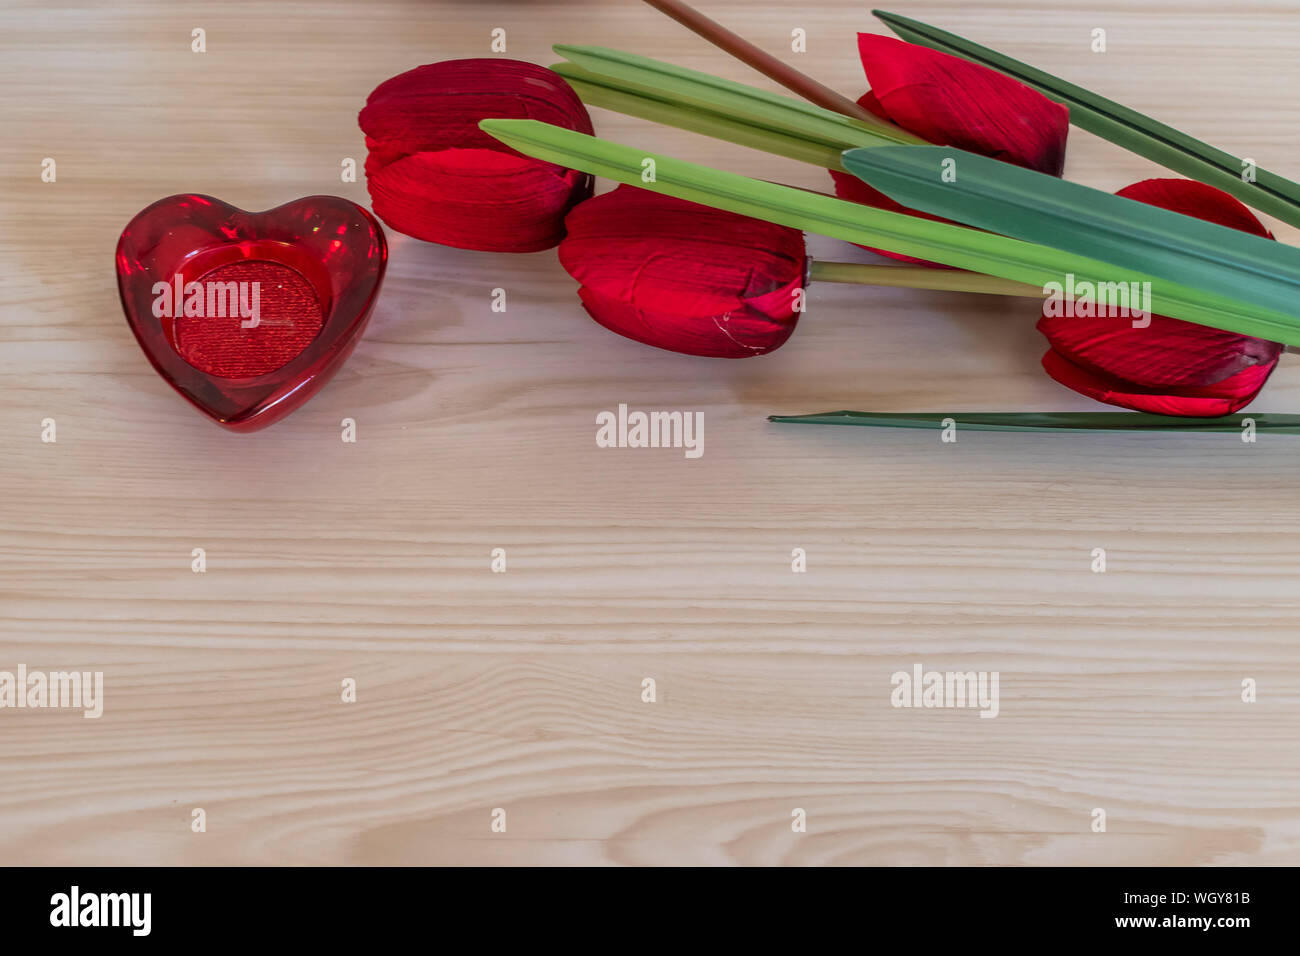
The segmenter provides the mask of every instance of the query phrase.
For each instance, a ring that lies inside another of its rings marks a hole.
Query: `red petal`
[[[1137,182],[1118,191],[1116,195],[1268,238],[1273,238],[1272,234],[1245,205],[1232,196],[1214,187],[1193,180],[1174,178],[1152,178]]]
[[[675,312],[664,313],[631,305],[623,301],[604,296],[585,286],[578,291],[581,301],[592,318],[609,330],[641,343],[683,354],[719,358],[745,358],[767,353],[783,345],[795,329],[796,319],[793,315],[785,320],[741,305],[720,313],[687,317]]]
[[[1131,316],[1093,317],[1048,316],[1045,311],[1037,326],[1052,346],[1042,362],[1049,373],[1061,383],[1103,401],[1125,407],[1178,415],[1223,415],[1236,410],[1252,400],[1276,366],[1283,348],[1280,344],[1154,314],[1146,328],[1134,328]],[[1206,184],[1180,179],[1149,179],[1125,188],[1118,195],[1270,238],[1267,229],[1238,200]]]
[[[519,154],[477,128],[484,118],[530,118],[589,134],[594,131],[585,107],[565,81],[554,72],[527,62],[499,59],[465,59],[424,65],[389,79],[372,92],[358,118],[369,150],[365,168],[375,213],[394,229],[429,241],[487,251],[532,251],[554,246],[563,235],[563,217],[572,206],[591,194],[591,177]]]
[[[373,90],[358,117],[363,132],[389,150],[409,153],[450,148],[480,148],[520,155],[477,127],[480,120],[490,118],[533,119],[589,134],[593,132],[590,117],[574,91],[557,73],[534,64],[513,60],[482,58],[451,60],[420,66],[388,79]]]
[[[1068,109],[1021,83],[987,67],[953,56],[883,35],[859,33],[859,51],[871,89],[887,117],[900,126],[936,145],[949,145],[1057,176],[1062,173],[1068,129]]]
[[[590,195],[591,179],[583,174],[503,153],[480,149],[457,149],[414,154],[369,174],[368,185],[375,214],[394,229],[420,239],[460,248],[502,252],[530,252],[554,247],[564,236],[564,217],[571,207]]]
[[[581,299],[594,318],[609,329],[647,344],[687,354],[743,358],[771,351],[786,341],[797,323],[794,291],[803,287],[807,259],[799,231],[626,186],[575,207],[566,220],[567,235],[558,250],[563,267],[582,284]]]
[[[1062,384],[1098,401],[1144,412],[1185,417],[1216,417],[1233,413],[1248,404],[1263,386],[1272,370],[1272,366],[1253,366],[1212,385],[1172,390],[1145,391],[1124,380],[1092,372],[1073,363],[1056,351],[1048,350],[1041,363],[1050,376]]]
[[[1148,328],[1134,328],[1130,316],[1096,317],[1043,316],[1037,325],[1055,350],[1068,357],[1075,364],[1123,380],[1139,388],[1174,388],[1212,385],[1253,366],[1275,366],[1283,348],[1278,344],[1153,314]]]

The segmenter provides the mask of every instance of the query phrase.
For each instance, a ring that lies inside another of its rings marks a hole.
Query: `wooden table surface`
[[[941,445],[935,433],[770,425],[767,414],[824,411],[1088,410],[1101,408],[1046,378],[1032,302],[916,291],[817,286],[796,336],[771,356],[732,362],[669,355],[616,337],[588,319],[553,252],[513,257],[442,248],[392,233],[388,278],[369,330],[341,374],[301,411],[263,433],[236,436],[201,420],[149,367],[123,321],[111,269],[115,238],[136,210],[171,192],[202,191],[254,210],[324,191],[367,203],[364,182],[340,183],[341,160],[365,157],[355,115],[375,84],[417,64],[490,53],[491,29],[506,29],[509,56],[549,65],[552,42],[604,44],[771,86],[639,2],[61,3],[9,0],[0,15],[4,134],[0,139],[0,669],[103,671],[103,717],[67,710],[0,709],[0,862],[36,864],[1296,864],[1300,859],[1300,546],[1288,528],[1300,497],[1300,438],[977,435]],[[901,4],[902,11],[1022,57],[1291,177],[1300,177],[1295,8],[1173,0],[1094,5],[950,1]],[[861,2],[700,0],[699,7],[853,97],[864,91],[854,32],[883,30]],[[823,171],[597,109],[601,136],[739,172],[824,190]],[[594,416],[617,407],[703,411],[706,453],[597,448]],[[891,674],[914,667],[1000,673],[1000,715],[891,707]],[[1111,190],[1160,170],[1077,129],[1071,132],[1068,178]],[[1300,369],[1287,357],[1253,410],[1300,411]],[[815,255],[874,261],[846,244],[812,237]],[[807,30],[807,54],[788,53],[792,29]],[[207,53],[191,53],[192,28],[205,29]],[[1107,30],[1107,53],[1090,52],[1095,27]],[[791,572],[792,549],[806,549],[807,573]],[[357,442],[340,441],[342,419],[356,419]],[[57,182],[40,181],[44,157],[56,159]],[[508,290],[508,312],[491,311],[496,287]],[[507,572],[490,570],[494,548],[506,549]],[[206,550],[206,573],[191,571],[193,549]],[[42,420],[55,419],[57,442],[42,442]]]

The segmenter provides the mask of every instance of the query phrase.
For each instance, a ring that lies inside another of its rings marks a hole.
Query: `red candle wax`
[[[267,260],[246,260],[219,267],[197,279],[201,290],[213,284],[236,283],[245,304],[251,301],[252,283],[257,283],[257,313],[255,326],[236,310],[230,315],[179,316],[175,319],[174,334],[177,351],[186,362],[205,373],[224,378],[243,378],[261,375],[282,367],[301,353],[319,333],[323,323],[322,309],[312,286],[298,271],[284,264]]]

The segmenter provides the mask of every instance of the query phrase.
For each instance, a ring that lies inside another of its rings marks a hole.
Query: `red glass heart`
[[[122,232],[116,251],[117,284],[128,323],[153,367],[181,395],[222,426],[237,431],[253,431],[278,421],[312,397],[345,361],[366,326],[384,275],[388,248],[380,224],[362,207],[336,196],[310,196],[263,212],[249,213],[206,195],[182,194],[157,201],[136,215]]]

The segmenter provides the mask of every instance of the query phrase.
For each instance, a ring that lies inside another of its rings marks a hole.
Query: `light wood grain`
[[[354,117],[373,85],[418,63],[487,53],[490,28],[506,27],[512,56],[550,64],[553,41],[610,44],[767,86],[641,3],[10,3],[0,12],[4,134],[0,139],[0,668],[104,670],[104,717],[61,711],[0,710],[0,861],[5,863],[328,864],[1294,864],[1300,861],[1300,547],[1295,534],[1300,443],[1290,438],[965,435],[945,446],[933,434],[767,425],[765,415],[830,410],[1095,409],[1044,376],[1032,304],[996,298],[821,286],[792,342],[771,357],[727,363],[669,355],[615,337],[587,319],[552,252],[513,258],[446,249],[393,234],[389,276],[370,330],[341,374],[310,404],[270,431],[239,437],[206,424],[152,372],[122,322],[110,262],[118,231],[141,206],[178,190],[201,190],[253,210],[323,191],[366,202],[364,184],[339,183],[340,158],[365,155]],[[949,2],[900,9],[1059,72],[1288,176],[1300,176],[1293,5],[1158,0],[1103,6]],[[700,0],[701,8],[777,52],[797,25],[809,31],[809,72],[855,97],[864,89],[853,32],[878,29],[863,3]],[[749,174],[825,189],[818,170],[597,110],[602,135]],[[617,405],[704,411],[706,454],[597,449],[594,415]],[[891,708],[890,675],[913,666],[1001,672],[1001,716]],[[1155,167],[1074,129],[1067,175],[1108,190],[1159,172]],[[1300,370],[1286,361],[1254,409],[1300,409]],[[814,253],[869,261],[870,254],[813,237]],[[192,27],[207,29],[208,53],[188,52]],[[1109,53],[1088,51],[1095,26],[1108,29]],[[357,444],[338,440],[342,417],[357,419]],[[39,182],[44,156],[57,158],[58,183]],[[790,573],[793,547],[808,550],[808,573]],[[491,312],[490,290],[508,289],[509,312]],[[58,444],[40,442],[42,418],[57,419]],[[339,701],[344,677],[359,681],[357,704]],[[640,702],[642,678],[657,679],[658,703]],[[1108,833],[1090,832],[1092,808],[1107,809]],[[193,547],[207,549],[207,574],[190,572]],[[495,547],[508,550],[507,574],[488,570]],[[207,810],[208,833],[191,833],[192,808]],[[808,833],[790,832],[794,807],[808,811]],[[1246,677],[1258,680],[1258,703],[1238,699]],[[508,810],[507,833],[489,831],[495,807]],[[1095,547],[1107,549],[1108,573],[1089,570]]]

